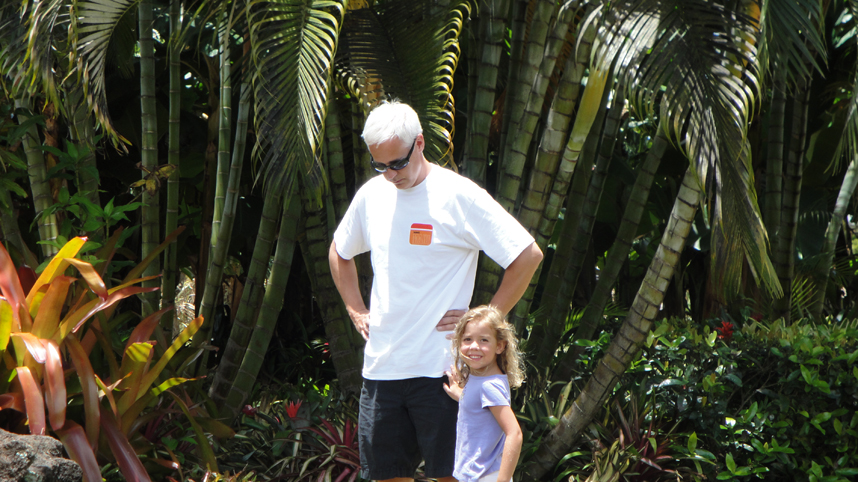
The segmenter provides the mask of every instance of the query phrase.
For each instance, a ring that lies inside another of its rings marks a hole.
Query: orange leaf
[[[125,347],[126,351],[133,343],[144,342],[149,340],[153,332],[158,325],[159,320],[166,312],[170,311],[175,307],[169,306],[159,311],[152,314],[140,322],[130,335]]]
[[[39,303],[38,310],[35,315],[31,332],[35,336],[42,338],[46,338],[51,336],[55,332],[60,320],[61,313],[65,304],[70,284],[76,279],[65,276],[57,276],[50,284],[45,295]]]
[[[70,419],[66,424],[65,428],[56,432],[70,456],[82,469],[84,482],[101,482],[102,480],[100,469],[96,459],[94,449],[88,444],[87,439],[82,428]]]
[[[0,395],[0,410],[7,409],[14,409],[24,414],[26,410],[24,400],[22,394],[17,392],[11,392]]]
[[[97,384],[100,388],[102,392],[107,398],[113,412],[114,416],[118,416],[118,412],[115,400],[113,393],[114,388],[120,383],[121,383],[122,379],[118,380],[109,386],[104,383],[96,374],[95,379]]]
[[[44,404],[41,391],[38,384],[27,367],[17,367],[16,372],[24,394],[25,407],[31,434],[40,435],[45,435],[46,431],[45,414]]]
[[[46,352],[41,340],[37,337],[30,333],[20,332],[22,333],[12,333],[11,336],[19,339],[24,342],[28,352],[29,352],[37,363],[44,364],[46,357]]]
[[[29,330],[29,318],[26,321],[21,319],[23,313],[27,311],[26,309],[22,310],[26,298],[22,289],[18,275],[13,263],[6,249],[0,243],[0,293],[12,307],[12,316],[16,323],[16,327],[19,332],[23,326]],[[30,317],[28,315],[23,316]]]
[[[87,355],[74,335],[69,335],[65,341],[65,346],[67,347],[71,361],[80,380],[83,397],[83,401],[86,420],[86,434],[92,449],[97,451],[100,419],[100,408],[98,396],[98,386],[95,380],[94,372],[89,359]]]
[[[56,277],[62,274],[64,270],[69,266],[68,258],[74,258],[86,242],[86,237],[76,237],[69,241],[54,257],[38,278],[26,297],[28,307],[32,303],[34,295],[43,286],[50,283]]]
[[[76,259],[69,258],[67,261],[73,266],[77,268],[81,275],[96,295],[103,300],[109,295],[105,284],[102,278],[90,263]]]
[[[149,475],[126,437],[121,432],[112,414],[108,412],[104,414],[101,419],[101,425],[108,442],[110,448],[125,479],[139,482],[150,481]]]
[[[112,289],[106,300],[95,299],[86,304],[74,313],[70,314],[62,321],[58,334],[52,338],[60,343],[70,332],[76,332],[83,323],[96,313],[109,307],[119,301],[125,298],[136,294],[154,291],[159,288],[146,288],[131,286],[119,289]]]
[[[49,340],[43,340],[43,344],[46,348],[45,379],[46,399],[50,422],[53,430],[58,430],[62,428],[65,423],[67,400],[67,393],[64,378],[62,362],[58,348],[54,342]]]

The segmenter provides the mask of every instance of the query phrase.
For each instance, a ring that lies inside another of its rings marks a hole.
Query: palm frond
[[[399,0],[376,8],[350,11],[349,20],[344,26],[343,43],[337,63],[341,83],[361,102],[361,106],[367,113],[380,99],[397,98],[411,105],[419,115],[427,145],[427,157],[434,160],[444,159],[451,155],[454,120],[453,77],[460,55],[458,40],[464,22],[472,8],[469,2],[462,0],[452,2],[449,8],[440,15],[434,13],[438,8],[429,0]]]
[[[848,98],[848,104],[846,108],[844,129],[834,156],[835,164],[835,170],[839,168],[840,161],[845,159],[851,162],[858,158],[858,94],[858,63],[851,66],[851,94]],[[837,45],[854,50],[858,42],[858,0],[849,0],[845,2],[845,7],[837,23],[841,32]]]
[[[320,154],[321,136],[327,102],[327,88],[344,13],[344,2],[335,0],[258,0],[251,2],[248,11],[253,64],[251,73],[254,89],[258,145],[265,150],[264,167],[260,174],[264,177],[267,188],[279,189],[289,184],[296,169],[304,173],[325,172],[311,167]]]
[[[76,14],[72,19],[72,31],[74,35],[72,42],[74,59],[86,94],[86,100],[101,125],[114,140],[121,138],[112,126],[107,107],[107,101],[105,89],[105,73],[110,63],[114,62],[113,58],[128,59],[129,55],[120,55],[130,51],[136,41],[134,28],[139,0],[77,0],[74,7]]]
[[[746,127],[758,106],[761,91],[759,66],[755,43],[760,31],[759,21],[745,13],[727,8],[735,3],[722,0],[639,0],[609,4],[594,12],[594,20],[600,24],[598,43],[593,50],[593,65],[601,70],[616,61],[618,72],[626,76],[631,104],[643,116],[659,113],[672,141],[686,156],[713,206],[713,252],[717,253],[718,283],[726,292],[735,291],[741,278],[743,260],[748,259],[757,280],[773,293],[780,293],[781,289],[768,255],[768,239],[761,219],[754,189]]]
[[[814,70],[822,74],[822,68],[817,61],[817,56],[826,60],[826,49],[822,31],[823,25],[822,6],[820,0],[769,0],[762,3],[761,21],[764,40],[761,44],[760,52],[761,62],[771,75],[777,75],[786,80],[788,87],[794,89],[809,80]]]

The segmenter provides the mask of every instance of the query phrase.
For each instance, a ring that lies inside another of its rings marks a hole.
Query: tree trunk
[[[661,242],[628,315],[609,346],[604,357],[599,361],[592,376],[571,406],[563,415],[559,423],[545,438],[529,464],[523,470],[523,480],[539,480],[555,467],[557,463],[579,439],[583,431],[606,402],[620,378],[637,355],[650,329],[678,263],[697,210],[701,191],[693,172],[689,168],[684,178]]]
[[[477,71],[476,84],[471,115],[468,120],[467,160],[462,164],[461,173],[482,187],[486,187],[486,169],[488,164],[489,146],[489,136],[494,109],[498,70],[504,40],[506,33],[505,22],[509,7],[509,0],[491,0],[482,6],[479,23],[479,35],[482,40],[479,67]]]
[[[783,212],[781,216],[781,224],[778,233],[778,259],[784,266],[783,277],[778,273],[779,280],[783,290],[783,296],[774,302],[777,316],[784,316],[785,321],[789,321],[791,309],[791,289],[795,268],[795,242],[798,224],[805,149],[807,115],[810,91],[810,82],[801,86],[793,105],[792,122],[790,128],[791,133],[788,152],[783,194]],[[826,268],[825,280],[827,281],[828,266]],[[824,291],[825,283],[820,287]]]
[[[273,191],[272,194],[265,196],[259,228],[241,300],[233,323],[228,341],[220,360],[208,395],[217,403],[221,404],[225,401],[235,381],[246,350],[251,338],[265,289],[264,285],[270,259],[275,234],[283,205],[282,197]],[[290,205],[300,205],[297,196],[293,196]]]
[[[31,192],[35,210],[40,240],[51,243],[55,242],[58,234],[57,220],[55,214],[42,214],[54,203],[47,176],[47,169],[43,153],[39,148],[41,142],[36,125],[30,125],[22,139],[26,159]],[[15,100],[15,106],[20,112],[16,115],[21,125],[29,119],[27,115],[20,113],[21,109],[29,111],[30,107],[25,100]],[[53,256],[58,250],[53,244],[41,244],[42,254],[45,258]]]
[[[233,419],[250,395],[263,363],[270,342],[274,335],[274,331],[282,308],[292,263],[301,215],[301,204],[298,197],[294,196],[283,210],[273,264],[256,324],[239,368],[231,384],[224,407],[228,420]]]
[[[660,126],[658,132],[644,162],[640,167],[636,181],[633,187],[614,243],[607,255],[604,267],[601,271],[593,295],[582,316],[574,338],[590,340],[601,322],[603,310],[611,298],[611,291],[617,280],[620,270],[627,259],[637,232],[639,223],[648,201],[650,189],[657,170],[669,142]],[[576,360],[581,351],[579,346],[573,346],[560,367]],[[569,373],[569,371],[561,368],[562,372]]]
[[[180,174],[180,133],[181,93],[182,83],[180,65],[180,57],[182,46],[180,39],[180,34],[182,22],[181,13],[182,4],[181,0],[171,0],[170,11],[169,74],[169,114],[168,137],[168,163],[174,165],[175,169],[170,175],[167,181],[167,201],[165,225],[166,232],[172,232],[178,227]],[[171,243],[164,252],[164,275],[162,279],[161,293],[162,305],[166,306],[175,305],[176,283],[178,271],[177,260],[178,247],[176,243]],[[160,322],[162,329],[165,333],[172,333],[175,310],[163,314]]]
[[[316,300],[322,315],[330,351],[342,390],[353,393],[359,393],[362,381],[361,370],[363,360],[362,353],[362,340],[346,314],[340,298],[332,279],[328,258],[328,249],[331,243],[328,231],[327,217],[324,208],[325,202],[320,188],[314,191],[307,183],[302,183],[303,219],[305,236],[302,245]]]
[[[206,285],[201,303],[200,314],[204,318],[204,323],[194,337],[195,346],[199,346],[200,342],[208,341],[210,336],[214,311],[221,290],[223,272],[228,260],[228,252],[239,194],[238,194],[245,151],[251,92],[249,85],[245,83],[241,87],[241,98],[239,108],[235,146],[229,171],[226,195],[222,209],[223,214],[217,233],[217,241],[214,243],[206,276]],[[202,356],[201,369],[205,370],[208,350]]]
[[[154,42],[152,35],[153,21],[153,8],[151,0],[141,0],[138,8],[140,61],[141,117],[142,124],[141,151],[142,167],[152,174],[156,171],[158,162],[157,141],[157,127]],[[160,245],[160,210],[158,193],[150,194],[145,189],[142,197],[144,205],[141,209],[141,234],[142,238],[141,251],[142,259],[146,257]],[[159,294],[155,292],[140,296],[142,315],[145,318],[159,309]],[[146,276],[156,276],[161,274],[161,262],[157,256],[142,274]],[[143,287],[158,287],[159,281],[155,279],[143,283]],[[143,170],[143,177],[148,176],[147,172]]]

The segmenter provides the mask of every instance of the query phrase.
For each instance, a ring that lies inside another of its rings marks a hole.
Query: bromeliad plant
[[[74,238],[64,245],[26,291],[7,251],[0,244],[0,355],[4,362],[0,367],[0,409],[17,411],[24,416],[12,417],[18,423],[3,428],[13,431],[56,435],[83,470],[84,481],[102,481],[99,461],[116,462],[126,480],[151,480],[131,441],[141,414],[161,393],[191,379],[165,376],[165,368],[198,329],[203,319],[198,318],[168,346],[162,339],[160,344],[166,348],[156,356],[156,342],[150,341],[160,318],[169,308],[160,311],[141,321],[129,336],[122,351],[117,355],[112,343],[112,333],[127,317],[114,316],[118,302],[128,297],[158,289],[135,286],[147,279],[139,277],[146,265],[182,231],[173,232],[155,253],[132,269],[119,285],[108,288],[103,277],[121,234],[118,229],[96,256],[102,261],[93,264],[77,258],[86,242],[86,238]],[[211,470],[218,470],[213,456],[202,458]],[[68,277],[66,272],[75,272],[80,278]],[[198,439],[207,440],[203,433]]]

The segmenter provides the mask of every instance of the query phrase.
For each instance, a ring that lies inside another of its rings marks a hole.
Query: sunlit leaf
[[[42,397],[42,393],[38,383],[34,378],[28,367],[17,367],[16,372],[24,394],[24,398],[29,427],[32,434],[39,435],[45,435],[46,431],[45,412],[44,402]]]
[[[51,282],[45,295],[41,300],[36,299],[32,306],[37,307],[37,311],[30,314],[34,318],[31,333],[35,336],[41,338],[46,338],[52,336],[58,326],[63,308],[64,308],[70,285],[76,279],[66,276],[58,276]]]
[[[86,237],[77,237],[68,241],[52,259],[45,269],[44,269],[27,296],[27,305],[29,306],[32,302],[36,292],[43,286],[52,282],[54,278],[61,275],[69,265],[68,258],[74,258],[86,242]]]
[[[65,425],[66,417],[67,393],[65,383],[62,361],[58,348],[55,343],[49,340],[42,340],[46,350],[45,377],[45,398],[48,410],[50,424],[53,430],[59,430]]]

